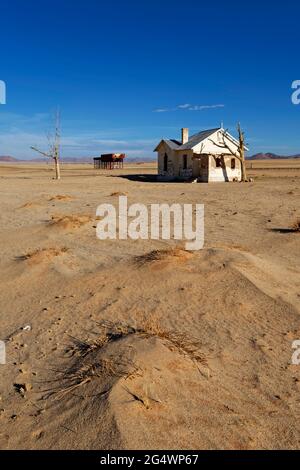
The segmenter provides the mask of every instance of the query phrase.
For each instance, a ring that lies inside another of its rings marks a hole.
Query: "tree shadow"
[[[221,163],[223,175],[225,182],[229,182],[229,176],[228,178],[227,168],[226,164],[225,159],[226,158],[222,157],[222,161]]]

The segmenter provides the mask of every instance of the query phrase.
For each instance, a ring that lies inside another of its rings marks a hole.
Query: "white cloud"
[[[193,105],[187,104],[181,104],[183,105],[178,105],[177,108],[180,109],[186,109],[191,107]]]
[[[66,121],[62,120],[62,136],[61,140],[63,157],[87,157],[104,153],[117,152],[123,152],[133,156],[139,155],[143,156],[152,156],[153,149],[157,143],[157,139],[138,139],[139,132],[137,128],[109,129],[97,129],[94,122],[90,123],[91,132],[75,131],[78,127],[78,122]],[[0,113],[0,155],[8,155],[22,159],[30,159],[39,157],[30,147],[35,146],[44,151],[49,151],[49,143],[47,137],[47,129],[53,134],[53,128],[54,120],[52,114],[42,113],[38,113],[28,116],[5,111]],[[149,133],[150,128],[148,127],[140,132]],[[152,130],[155,136],[156,131]]]
[[[63,134],[61,141],[63,157],[89,157],[105,153],[115,152],[125,153],[129,156],[142,156],[140,157],[152,156],[154,147],[157,143],[157,139],[130,139],[126,140],[120,139],[99,139],[97,130],[93,133],[76,135],[67,134]],[[22,159],[30,159],[40,157],[29,147],[35,146],[44,151],[48,151],[48,141],[45,133],[32,132],[28,132],[12,128],[9,132],[0,132],[0,155],[7,155]]]
[[[187,104],[182,104],[178,105],[174,108],[158,108],[153,111],[156,112],[160,113],[165,112],[169,112],[181,110],[198,111],[206,110],[211,109],[223,108],[226,106],[223,104],[201,105],[194,105],[186,103]]]
[[[153,110],[155,111],[153,112],[162,113],[167,112],[170,110],[167,108],[158,108]]]
[[[8,128],[21,126],[25,127],[33,125],[37,125],[46,122],[49,118],[49,114],[45,113],[36,113],[32,115],[28,116],[22,115],[16,113],[4,112],[0,112],[0,128],[4,128],[8,129]]]
[[[208,109],[224,108],[226,106],[223,104],[218,104],[214,105],[196,105],[188,107],[187,109],[191,111],[200,111]]]

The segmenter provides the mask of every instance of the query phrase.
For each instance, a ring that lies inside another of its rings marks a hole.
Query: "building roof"
[[[178,149],[181,145],[181,142],[174,139],[165,139],[164,141],[168,144],[170,148],[174,149]]]
[[[215,129],[205,130],[191,136],[188,141],[184,144],[180,145],[179,149],[177,146],[178,151],[179,150],[189,150],[193,148],[200,143],[213,134],[217,131],[221,129],[222,128],[213,128]]]
[[[240,144],[237,140],[221,127],[216,128],[202,131],[191,136],[186,144],[181,144],[181,142],[175,139],[164,139],[160,141],[160,142],[154,150],[154,151],[158,151],[159,146],[163,143],[167,144],[170,149],[179,151],[180,150],[191,150],[195,147],[200,143],[207,139],[211,136],[218,131],[222,131],[223,135],[227,137],[236,147]],[[245,145],[245,150],[247,151],[249,150]]]
[[[221,128],[214,128],[216,129],[205,130],[191,136],[188,141],[187,143],[183,144],[179,141],[175,139],[163,139],[158,145],[155,149],[156,152],[160,144],[164,142],[165,143],[173,150],[189,150],[193,148],[207,138],[220,129]]]

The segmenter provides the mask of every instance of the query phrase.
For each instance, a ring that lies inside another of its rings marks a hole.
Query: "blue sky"
[[[235,1],[163,0],[124,1],[81,0],[1,0],[0,59],[0,79],[7,83],[7,104],[0,106],[0,154],[26,158],[36,157],[29,145],[47,146],[46,134],[50,129],[54,110],[59,104],[62,116],[63,156],[94,156],[102,152],[123,151],[134,157],[154,156],[152,150],[161,137],[179,138],[181,127],[189,127],[192,132],[217,126],[223,121],[226,128],[233,132],[236,122],[240,121],[245,130],[251,153],[271,151],[282,154],[300,153],[300,107],[291,103],[291,83],[300,78],[300,27],[300,2],[286,0],[280,4],[263,1],[239,2]]]

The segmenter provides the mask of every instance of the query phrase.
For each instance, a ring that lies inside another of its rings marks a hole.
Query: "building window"
[[[168,170],[168,156],[165,152],[164,159],[164,172],[167,172]]]
[[[231,169],[234,170],[235,170],[236,166],[236,160],[237,159],[233,158],[231,160]]]
[[[217,168],[221,168],[222,167],[221,158],[216,158],[216,166]]]
[[[187,168],[187,155],[183,155],[183,169],[186,170]]]

